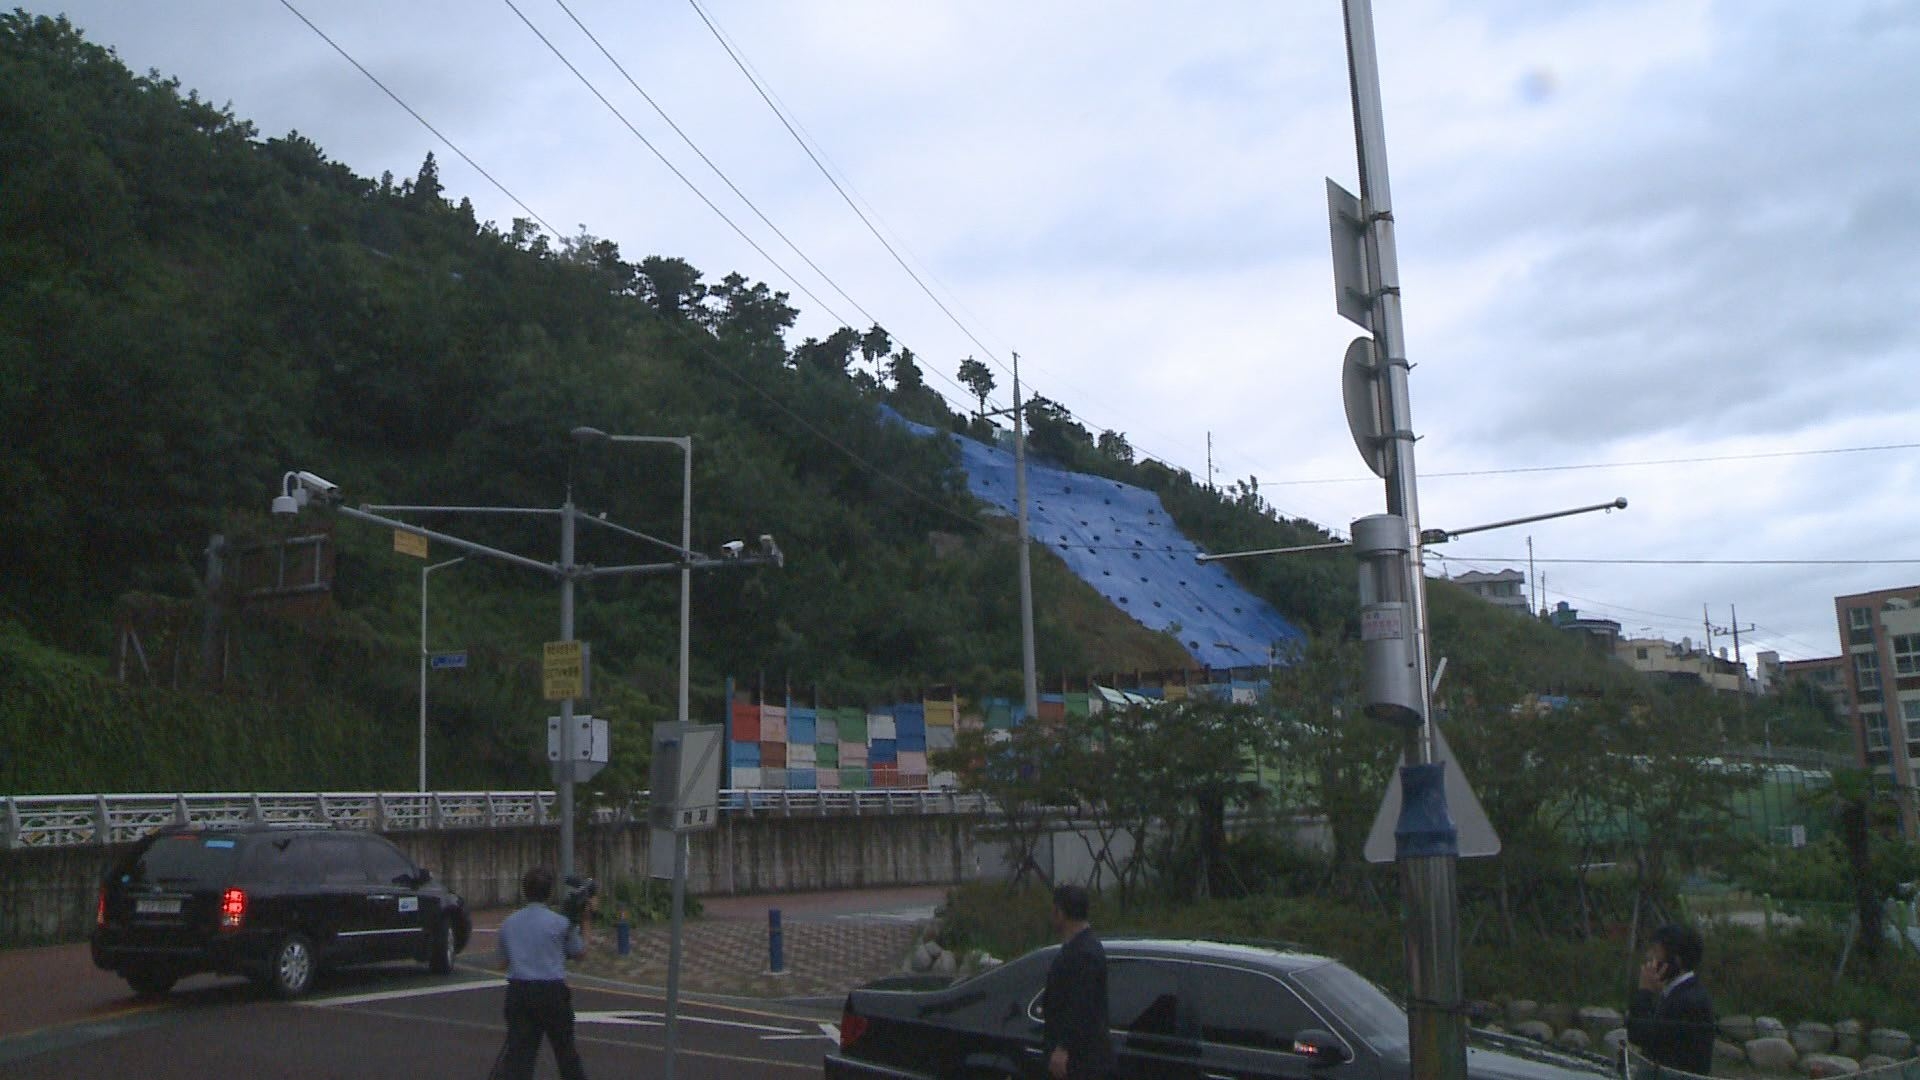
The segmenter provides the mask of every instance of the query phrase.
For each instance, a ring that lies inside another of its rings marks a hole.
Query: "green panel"
[[[869,770],[865,768],[848,767],[839,769],[841,788],[845,790],[863,790],[870,787]]]
[[[822,743],[817,745],[815,759],[817,767],[823,770],[837,766],[839,761],[839,748],[837,743]]]
[[[866,714],[860,710],[848,710],[839,718],[838,733],[841,742],[864,743],[868,741],[868,730]]]

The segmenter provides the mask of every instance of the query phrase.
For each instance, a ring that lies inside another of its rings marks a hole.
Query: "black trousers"
[[[542,1036],[551,1044],[562,1080],[586,1080],[575,1044],[570,990],[564,981],[509,981],[503,1013],[507,1024],[507,1039],[491,1073],[494,1080],[530,1080],[533,1076]]]

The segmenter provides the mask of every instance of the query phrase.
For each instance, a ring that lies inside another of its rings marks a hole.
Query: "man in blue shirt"
[[[506,969],[508,984],[504,1012],[508,1033],[492,1075],[501,1080],[531,1080],[542,1035],[550,1042],[563,1080],[584,1080],[585,1076],[574,1039],[571,994],[565,980],[565,960],[583,955],[585,946],[580,925],[548,907],[555,881],[553,870],[537,866],[524,874],[521,888],[527,904],[504,920],[498,930],[498,963]]]

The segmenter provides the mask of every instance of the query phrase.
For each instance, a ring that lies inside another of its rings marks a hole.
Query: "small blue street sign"
[[[461,651],[433,654],[429,658],[429,666],[434,669],[464,669],[467,665],[468,655],[466,651]]]

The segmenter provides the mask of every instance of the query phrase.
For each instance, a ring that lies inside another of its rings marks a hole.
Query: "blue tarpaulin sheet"
[[[1153,491],[1093,475],[1074,473],[1030,458],[1028,462],[1029,524],[1035,544],[1044,544],[1104,597],[1150,630],[1173,632],[1198,665],[1211,668],[1249,667],[1284,661],[1288,645],[1302,640],[1301,632],[1267,602],[1247,591],[1220,565],[1195,563],[1199,548],[1180,533]],[[1011,516],[1018,511],[1013,453],[957,435],[949,435],[956,445],[973,496]],[[883,407],[883,414],[925,436],[937,434],[934,428],[914,423]]]

